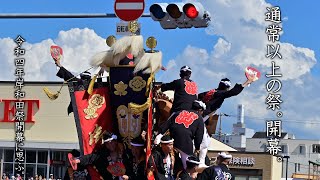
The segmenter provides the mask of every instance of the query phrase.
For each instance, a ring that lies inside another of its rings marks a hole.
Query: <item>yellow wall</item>
[[[70,97],[67,85],[64,86],[61,93],[57,99],[53,101],[49,100],[41,88],[45,87],[49,87],[50,91],[55,92],[59,89],[61,84],[30,84],[26,83],[22,90],[26,91],[26,99],[40,99],[40,107],[38,111],[34,116],[35,120],[35,124],[26,124],[25,134],[26,142],[52,142],[73,143],[77,143],[78,141],[74,119],[72,112],[69,117],[67,114],[67,108],[70,101]],[[10,141],[14,141],[14,123],[4,123],[0,122],[0,140]],[[14,99],[13,95],[14,89],[14,83],[0,83],[0,99]],[[4,118],[3,117],[3,112],[1,112],[3,108],[3,103],[0,103],[0,119]]]

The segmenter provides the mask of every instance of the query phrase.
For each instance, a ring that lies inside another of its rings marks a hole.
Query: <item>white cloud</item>
[[[258,68],[263,75],[271,73],[271,60],[265,57],[267,52],[266,48],[268,44],[273,44],[268,41],[265,29],[270,23],[265,21],[265,17],[266,7],[271,7],[272,5],[267,3],[263,0],[253,1],[237,0],[239,1],[222,0],[214,0],[210,1],[201,1],[212,16],[212,21],[210,27],[206,30],[209,35],[215,35],[220,37],[214,46],[211,52],[188,45],[184,51],[170,62],[180,68],[185,63],[187,58],[193,71],[192,79],[198,83],[200,91],[216,88],[221,78],[228,77],[234,83],[241,83],[245,81],[244,70],[246,66],[253,66]],[[316,127],[319,128],[319,124],[310,125],[309,123],[304,124],[304,129],[295,121],[302,122],[305,120],[320,123],[320,118],[316,115],[319,111],[320,96],[317,96],[320,85],[315,84],[320,80],[310,74],[311,70],[317,62],[314,51],[307,48],[297,47],[289,43],[276,42],[280,44],[280,52],[283,58],[281,59],[275,59],[277,66],[280,66],[280,71],[283,76],[281,79],[283,83],[283,87],[281,91],[283,103],[280,110],[284,113],[284,127],[292,132],[297,132],[307,134],[308,137],[313,137],[320,138],[319,134],[315,131],[311,131]],[[259,81],[255,82],[251,87],[244,89],[242,93],[238,96],[226,101],[220,110],[223,112],[236,114],[236,106],[241,103],[245,105],[246,116],[251,117],[250,121],[258,124],[264,127],[264,118],[276,117],[276,113],[271,110],[267,110],[267,104],[264,103],[268,93],[265,88],[265,84],[269,79],[262,77]],[[168,71],[161,77],[161,81],[167,82],[167,77],[173,78],[177,78],[178,71]],[[209,54],[209,57],[198,55],[200,54]]]
[[[214,58],[218,59],[219,58],[226,54],[230,51],[231,47],[231,43],[228,42],[221,38],[219,38],[217,43],[215,44],[213,54]]]
[[[27,81],[36,81],[59,80],[55,75],[57,71],[50,54],[50,45],[59,45],[63,50],[64,56],[61,62],[64,67],[76,74],[81,72],[89,68],[89,59],[96,53],[108,49],[108,47],[105,43],[105,39],[97,35],[94,31],[87,28],[82,29],[75,28],[67,31],[60,31],[57,38],[53,40],[49,38],[38,43],[31,44],[26,41],[22,46],[22,48],[26,49],[25,55],[20,57],[24,57],[26,62],[25,69],[25,74],[24,79]],[[13,51],[16,46],[13,39],[5,38],[0,40],[0,56],[2,57],[0,71],[5,75],[0,77],[1,80],[15,80],[14,71],[15,68],[14,63],[14,57]]]

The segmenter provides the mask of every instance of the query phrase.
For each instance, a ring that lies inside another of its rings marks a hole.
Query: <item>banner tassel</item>
[[[151,104],[151,100],[149,97],[148,99],[145,103],[141,105],[133,103],[129,103],[129,109],[131,109],[131,110],[134,114],[138,114],[143,112],[149,108]]]
[[[95,82],[97,78],[97,74],[95,75],[94,76],[91,80],[87,91],[88,93],[88,94],[92,95]]]
[[[56,92],[58,93],[53,94],[55,93],[50,92],[50,90],[46,87],[43,88],[43,90],[50,100],[54,100],[58,98],[60,93],[61,93],[61,88],[62,90],[63,85],[61,86],[59,91]]]

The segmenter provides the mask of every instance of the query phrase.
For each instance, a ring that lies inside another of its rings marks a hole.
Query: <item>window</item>
[[[300,171],[300,163],[298,163],[298,171]]]
[[[48,152],[46,151],[38,151],[38,163],[42,163],[47,164],[48,160],[47,161],[48,157],[47,159],[48,155]]]
[[[299,154],[303,154],[303,156],[306,152],[306,148],[305,145],[300,145],[299,148]]]
[[[14,156],[14,151],[11,149],[5,149],[4,152],[4,162],[13,162]]]
[[[34,164],[27,164],[26,167],[25,173],[26,171],[26,176],[27,178],[34,177],[36,174],[36,165]]]
[[[26,163],[36,163],[36,151],[27,150],[26,153]]]
[[[6,173],[8,177],[9,174],[11,176],[9,176],[10,178],[13,174],[13,163],[4,163],[3,166],[3,173]]]
[[[320,153],[320,144],[313,144],[312,147],[313,151],[311,152],[316,153]]]
[[[40,177],[41,174],[42,177],[46,177],[47,173],[47,165],[37,165],[37,173]]]
[[[281,145],[281,151],[282,149],[281,153],[284,153],[282,154],[287,153],[288,153],[288,146],[286,145]]]

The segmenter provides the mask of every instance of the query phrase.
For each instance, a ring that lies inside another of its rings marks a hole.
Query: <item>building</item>
[[[280,180],[281,178],[282,163],[277,161],[276,157],[264,152],[242,152],[235,149],[211,137],[210,143],[208,149],[208,156],[211,161],[211,164],[215,164],[216,158],[218,153],[222,151],[227,151],[233,156],[229,166],[230,170],[234,173],[236,180]]]
[[[276,157],[269,154],[264,153],[250,152],[244,152],[234,151],[229,153],[233,156],[229,166],[230,169],[235,176],[235,180],[280,180],[282,174],[281,170],[282,163],[277,161]],[[209,150],[208,155],[212,162],[214,162],[216,158],[219,151],[215,151]]]
[[[280,180],[281,178],[282,163],[277,161],[276,157],[264,152],[242,152],[235,149],[211,137],[210,143],[208,149],[208,156],[211,161],[211,164],[215,164],[217,153],[224,151],[228,152],[233,156],[229,166],[230,169],[235,176],[235,180]]]
[[[53,92],[59,90],[62,83],[60,82],[25,82],[23,89],[26,93],[25,102],[27,102],[24,133],[25,139],[23,148],[26,150],[25,157],[25,163],[24,165],[26,174],[24,179],[33,176],[33,177],[37,174],[48,179],[50,173],[54,174],[54,178],[63,178],[66,168],[67,152],[73,149],[79,149],[78,138],[73,114],[67,115],[67,108],[70,101],[69,91],[67,86],[63,87],[61,93],[57,99],[53,101],[49,99],[43,91],[43,87],[47,87]],[[14,82],[2,82],[0,84],[0,159],[2,160],[0,166],[1,170],[8,175],[11,175],[15,174],[14,164],[15,160],[15,155],[14,151],[15,143],[15,125],[12,121],[14,113]]]
[[[279,146],[280,144],[281,150],[280,155],[285,156],[289,156],[288,163],[288,177],[306,177],[309,172],[309,161],[320,163],[320,140],[315,140],[295,139],[294,134],[282,133],[280,139]],[[267,152],[268,143],[268,139],[266,136],[266,132],[256,132],[252,138],[247,138],[246,152]],[[286,159],[285,159],[282,167],[283,171],[282,177],[285,178],[286,166]],[[312,174],[320,174],[315,168],[314,172],[312,167],[310,170]]]
[[[222,134],[219,138],[219,134],[214,136],[217,139],[221,138],[220,140],[225,143],[238,150],[243,151],[246,147],[246,140],[247,138],[251,138],[254,134],[254,130],[249,128],[246,128],[244,120],[244,105],[240,104],[239,106],[238,104],[238,112],[237,123],[233,124],[233,129],[231,134]]]

